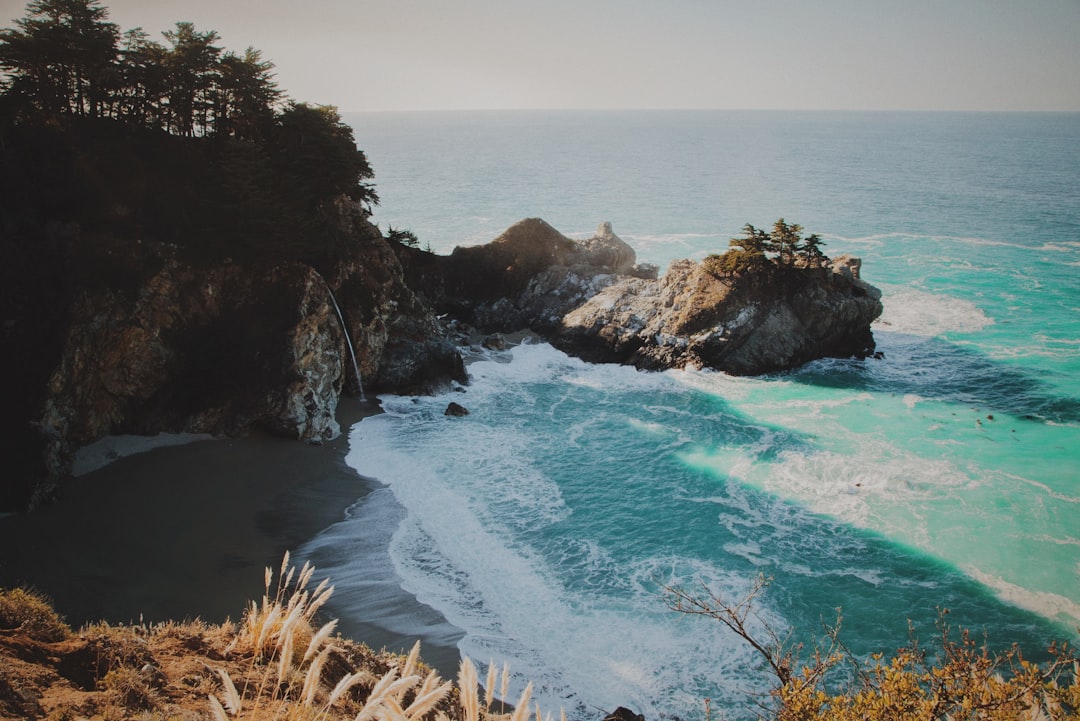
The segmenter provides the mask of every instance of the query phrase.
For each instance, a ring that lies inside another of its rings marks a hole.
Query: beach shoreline
[[[192,439],[179,445],[153,444],[142,438],[121,444],[107,464],[66,481],[60,502],[28,514],[9,515],[0,519],[0,587],[28,586],[47,595],[72,626],[101,621],[117,624],[200,618],[210,622],[240,619],[248,602],[262,597],[265,567],[278,570],[285,550],[293,551],[345,517],[347,511],[380,485],[346,465],[349,429],[363,418],[383,412],[377,403],[342,397],[337,414],[343,435],[331,442],[313,445],[259,433],[233,439]],[[407,650],[413,640],[358,619],[343,619],[351,637],[376,649]],[[445,674],[456,669],[458,649],[424,642],[422,656]],[[419,604],[398,587],[381,589],[400,605]]]

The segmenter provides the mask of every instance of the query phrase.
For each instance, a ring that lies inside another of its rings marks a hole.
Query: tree
[[[171,45],[166,60],[167,75],[168,119],[171,131],[184,136],[205,135],[211,124],[211,112],[213,108],[213,94],[218,78],[218,62],[222,49],[212,44],[220,39],[215,31],[198,32],[191,22],[178,22],[175,29],[162,33]]]
[[[117,73],[118,77],[113,102],[113,117],[145,127],[165,127],[165,109],[168,86],[167,62],[168,50],[160,43],[150,40],[147,33],[138,27],[124,33]]]
[[[24,107],[30,107],[51,118],[66,114],[96,116],[106,98],[108,85],[117,58],[119,33],[115,24],[106,21],[108,11],[95,0],[34,0],[28,4],[26,17],[15,21],[17,29],[0,30],[0,65],[5,75],[5,90],[17,96]]]
[[[392,226],[389,226],[386,235],[387,240],[399,243],[406,246],[415,248],[419,247],[419,241],[417,237],[412,231],[403,229],[396,229]]]
[[[771,242],[768,234],[748,223],[743,227],[743,236],[729,240],[729,249],[722,255],[711,254],[702,262],[706,270],[717,275],[739,274],[761,270],[769,267],[769,260],[766,254]]]
[[[797,253],[801,250],[801,240],[800,235],[803,229],[799,224],[788,225],[782,217],[774,223],[772,234],[768,236],[767,250],[776,254],[776,262],[782,266],[793,264]]]
[[[825,245],[818,234],[811,234],[804,239],[801,250],[799,254],[801,258],[805,260],[807,266],[813,268],[822,266],[829,259],[820,248]]]
[[[263,60],[260,51],[249,46],[242,57],[228,51],[220,58],[218,83],[214,113],[214,135],[250,140],[264,139],[273,127],[275,107],[284,95],[273,81],[273,63]]]
[[[365,181],[374,176],[363,152],[357,148],[351,128],[343,122],[336,107],[327,105],[310,105],[303,103],[290,103],[277,119],[273,152],[276,166],[291,183],[289,191],[311,210],[328,198],[339,195],[345,195],[361,203],[375,204],[379,201],[374,190]]]
[[[896,721],[910,719],[919,721],[1033,719],[1049,721],[1076,721],[1080,712],[1080,660],[1066,644],[1052,644],[1049,650],[1050,661],[1040,666],[1026,661],[1016,646],[998,654],[977,643],[966,630],[957,635],[946,622],[947,610],[941,612],[935,649],[923,649],[915,639],[889,659],[878,653],[867,659],[856,658],[840,640],[840,620],[826,628],[823,640],[815,643],[807,656],[788,634],[779,634],[757,613],[755,606],[771,581],[760,574],[744,599],[732,603],[702,584],[702,593],[694,593],[677,586],[664,586],[665,602],[673,611],[717,620],[749,644],[760,655],[778,682],[771,693],[776,704],[772,717],[781,721]],[[850,669],[850,673],[836,674],[842,663]],[[751,619],[765,631],[754,632]]]
[[[718,276],[758,272],[777,266],[783,268],[792,267],[800,260],[808,267],[821,267],[829,259],[820,249],[824,244],[819,236],[815,234],[802,238],[802,225],[788,223],[780,217],[774,224],[771,234],[748,223],[744,226],[743,236],[729,240],[729,249],[722,255],[713,254],[706,257],[703,262],[704,269]]]

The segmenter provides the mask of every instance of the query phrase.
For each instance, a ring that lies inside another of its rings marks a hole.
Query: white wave
[[[885,443],[865,441],[855,453],[783,451],[775,463],[765,465],[735,466],[729,471],[731,475],[782,497],[799,501],[815,512],[866,528],[876,529],[924,548],[931,547],[932,530],[918,520],[919,507],[953,495],[957,488],[970,487],[975,481],[948,461],[927,459],[898,451]],[[893,517],[895,509],[905,509],[902,518]]]
[[[453,626],[466,632],[458,647],[473,659],[507,660],[517,674],[538,684],[537,697],[545,709],[568,705],[575,710],[592,706],[610,708],[627,703],[650,715],[671,709],[667,700],[691,693],[685,679],[705,673],[712,687],[730,687],[732,681],[719,670],[749,666],[747,651],[717,630],[682,624],[657,603],[656,590],[647,574],[681,564],[682,560],[643,559],[636,568],[607,569],[607,575],[620,574],[635,578],[628,597],[588,594],[575,587],[564,587],[557,570],[503,529],[513,511],[500,512],[501,523],[487,512],[500,503],[487,495],[504,493],[494,485],[517,482],[513,475],[529,476],[534,485],[542,474],[519,465],[501,476],[500,484],[483,483],[486,470],[474,464],[449,464],[445,457],[463,458],[446,447],[458,441],[423,433],[423,418],[406,429],[399,418],[380,422],[378,417],[364,420],[357,428],[364,431],[348,461],[385,481],[408,513],[391,541],[391,556],[403,586],[422,603],[438,609]],[[510,432],[498,443],[508,449],[495,466],[522,452]],[[608,564],[602,551],[589,552],[591,564]],[[428,461],[420,462],[414,451],[426,446]],[[754,676],[749,670],[735,677],[748,684]],[[461,445],[472,448],[476,437],[469,432]],[[480,492],[486,494],[481,503],[468,500]],[[722,577],[721,569],[709,568],[710,577]],[[404,430],[415,439],[402,442]]]
[[[1080,604],[1074,600],[1054,593],[1035,591],[1021,587],[998,576],[969,566],[965,570],[973,579],[993,590],[1000,599],[1011,604],[1057,621],[1075,633],[1080,626]],[[1080,580],[1080,568],[1076,574]]]
[[[875,326],[891,332],[923,337],[934,337],[950,333],[967,333],[976,332],[994,323],[976,304],[965,299],[935,294],[909,287],[886,287],[882,288],[884,311]]]

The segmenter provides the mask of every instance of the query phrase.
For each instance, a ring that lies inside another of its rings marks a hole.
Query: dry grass
[[[19,631],[38,641],[51,642],[61,641],[69,635],[71,630],[44,596],[26,589],[17,588],[9,591],[0,589],[0,630],[12,630]]]
[[[320,622],[317,615],[334,589],[326,581],[310,589],[314,568],[291,566],[287,554],[276,576],[267,568],[263,598],[250,604],[239,623],[209,624],[201,622],[127,625],[93,624],[72,633],[44,598],[24,590],[0,591],[0,719],[144,719],[152,721],[197,719],[315,721],[346,719],[357,721],[527,721],[532,687],[528,686],[511,715],[501,703],[496,713],[494,701],[500,672],[491,664],[482,707],[476,668],[469,659],[462,661],[457,684],[442,679],[420,659],[419,641],[407,656],[378,651],[335,634],[337,621]],[[503,665],[499,698],[506,699],[509,685],[509,669]]]
[[[216,721],[235,719],[353,719],[357,721],[480,721],[506,717],[492,712],[494,666],[490,672],[486,706],[481,710],[479,682],[475,666],[467,657],[461,663],[456,693],[452,682],[444,681],[421,662],[419,641],[405,658],[395,657],[382,667],[369,661],[350,667],[340,655],[340,637],[335,636],[336,620],[315,628],[314,618],[334,589],[325,581],[313,590],[308,589],[314,570],[308,563],[298,570],[292,566],[286,553],[275,586],[271,569],[266,570],[263,601],[250,604],[237,634],[227,648],[227,655],[246,659],[246,664],[236,671],[222,665],[214,668],[220,682],[217,691],[208,696],[209,707]],[[526,721],[532,685],[528,685],[509,721]],[[510,673],[504,667],[502,692],[504,697]]]

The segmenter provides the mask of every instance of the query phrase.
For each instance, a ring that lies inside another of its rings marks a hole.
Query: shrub
[[[20,588],[10,590],[0,589],[0,629],[18,629],[36,640],[47,642],[60,641],[70,635],[71,629],[56,612],[45,597],[35,592]]]
[[[753,606],[770,581],[760,575],[746,598],[734,603],[717,595],[703,584],[701,593],[692,593],[676,586],[665,587],[666,601],[671,610],[718,620],[752,646],[766,662],[778,682],[771,694],[776,704],[773,717],[779,721],[950,721],[956,719],[987,721],[1022,719],[1029,721],[1077,721],[1080,717],[1080,660],[1066,644],[1053,644],[1049,650],[1051,661],[1041,665],[1026,662],[1017,646],[996,654],[974,640],[965,629],[956,634],[946,622],[947,610],[941,611],[935,648],[925,650],[914,640],[890,659],[876,653],[868,659],[856,659],[839,640],[840,619],[826,630],[825,641],[811,649],[808,658],[802,658],[802,647],[790,644],[790,636],[777,634],[757,613]],[[844,680],[828,683],[842,664],[855,671]],[[763,638],[751,631],[750,619],[765,629]]]

